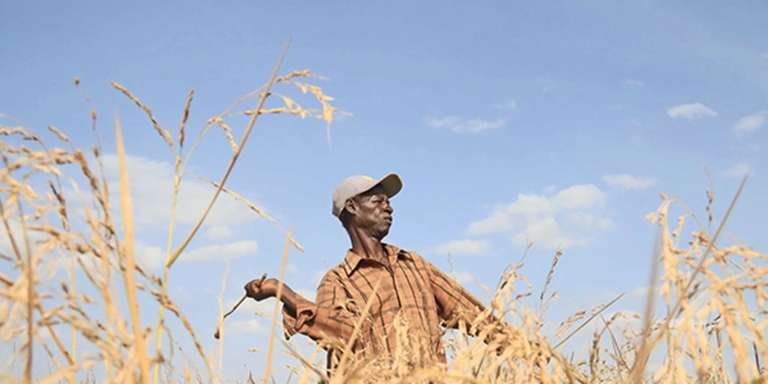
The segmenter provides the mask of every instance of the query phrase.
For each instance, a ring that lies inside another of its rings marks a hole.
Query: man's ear
[[[356,214],[357,205],[356,204],[354,200],[350,198],[345,201],[345,208],[348,212],[348,213],[352,215]]]

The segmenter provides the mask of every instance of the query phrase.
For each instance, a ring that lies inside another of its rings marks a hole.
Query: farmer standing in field
[[[340,351],[353,335],[356,325],[361,323],[351,348],[356,358],[381,359],[397,357],[411,359],[410,365],[421,365],[426,362],[446,362],[445,351],[442,345],[442,327],[456,327],[462,322],[471,329],[495,323],[495,319],[487,314],[483,315],[484,306],[461,286],[419,255],[382,242],[391,227],[393,210],[389,199],[401,191],[402,183],[397,174],[390,174],[379,180],[366,176],[353,176],[342,180],[333,193],[333,215],[338,217],[350,238],[351,246],[342,262],[325,274],[318,288],[315,302],[308,300],[284,285],[281,296],[284,329],[287,339],[299,332],[319,342],[329,351],[328,360],[329,368],[335,367],[338,362]],[[276,296],[279,282],[275,279],[252,280],[244,287],[248,296],[258,301]]]

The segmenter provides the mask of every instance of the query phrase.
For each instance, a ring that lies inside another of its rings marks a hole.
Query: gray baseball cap
[[[391,173],[378,180],[369,176],[361,175],[357,175],[346,178],[341,181],[333,192],[333,205],[332,214],[338,218],[345,206],[345,202],[349,199],[357,195],[368,191],[378,185],[382,186],[389,198],[395,195],[402,189],[402,182],[399,176],[395,173]]]

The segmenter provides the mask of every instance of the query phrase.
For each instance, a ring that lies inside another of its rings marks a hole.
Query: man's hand
[[[272,278],[266,279],[266,273],[261,279],[253,280],[245,285],[246,296],[254,299],[258,301],[277,296],[277,291],[280,284],[279,280]],[[296,309],[298,304],[309,305],[314,303],[295,293],[287,284],[283,284],[280,300],[283,304],[283,309],[292,316],[296,316]]]
[[[252,298],[257,301],[261,301],[268,298],[275,297],[277,293],[277,288],[279,283],[277,279],[271,278],[266,280],[262,279],[257,279],[253,280],[246,284],[244,288],[247,296]]]

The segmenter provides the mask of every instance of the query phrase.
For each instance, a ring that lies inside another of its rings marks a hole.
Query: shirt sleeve
[[[425,260],[430,272],[430,282],[438,307],[438,314],[443,321],[449,326],[456,327],[461,320],[470,326],[478,316],[484,311],[485,307],[481,302],[454,280],[441,271],[432,264]]]
[[[298,333],[304,334],[314,340],[325,340],[335,338],[347,342],[352,335],[356,324],[360,318],[359,310],[348,297],[343,287],[339,276],[336,271],[330,270],[325,276],[321,282],[316,295],[316,302],[297,305],[295,318],[283,308],[283,323],[286,340]],[[364,322],[361,335],[368,335],[366,329],[370,327],[369,322]]]
[[[469,333],[475,336],[485,330],[489,331],[484,340],[487,344],[505,332],[507,326],[486,310],[483,304],[463,287],[432,264],[425,260],[429,267],[431,278],[431,284],[438,307],[438,313],[445,326],[451,328],[458,328],[461,323],[465,324]],[[488,330],[489,326],[494,327]]]

